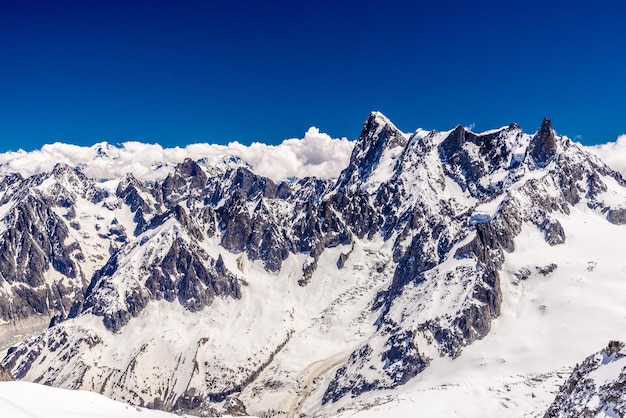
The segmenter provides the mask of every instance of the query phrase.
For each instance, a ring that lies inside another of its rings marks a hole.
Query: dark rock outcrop
[[[553,130],[551,121],[549,118],[545,118],[539,130],[532,139],[529,144],[527,152],[537,168],[541,168],[547,166],[554,158],[557,152],[557,147],[556,138]]]
[[[618,225],[622,225],[626,224],[626,208],[611,208],[607,213],[607,219],[612,223]]]
[[[407,141],[403,133],[396,128],[387,118],[378,112],[372,112],[369,116],[364,125],[359,138],[352,153],[349,165],[342,173],[338,181],[336,188],[343,192],[345,187],[352,183],[366,181],[374,170],[379,165],[381,156],[388,149],[401,149],[406,146]]]
[[[89,289],[83,310],[102,317],[104,325],[113,332],[119,331],[132,317],[136,317],[147,305],[150,300],[165,300],[169,302],[177,301],[190,311],[198,311],[211,304],[214,298],[219,296],[240,298],[241,292],[239,283],[236,276],[227,270],[221,258],[214,260],[199,247],[179,238],[174,240],[163,257],[157,257],[148,265],[143,265],[139,271],[142,276],[135,276],[133,266],[123,271],[124,281],[120,284],[111,280],[111,276],[120,273],[118,266],[118,257],[112,258],[106,266],[97,273]],[[121,297],[125,300],[123,305],[118,305],[113,302]]]
[[[0,317],[4,320],[16,320],[39,314],[52,315],[70,308],[72,302],[67,297],[77,290],[76,298],[81,296],[84,277],[80,278],[80,270],[76,263],[82,256],[80,245],[75,241],[71,240],[67,225],[51,208],[49,204],[42,199],[34,196],[29,196],[4,217],[7,228],[0,239],[0,278],[12,285],[12,295],[0,295]],[[59,285],[47,284],[44,273],[51,268],[71,280]]]

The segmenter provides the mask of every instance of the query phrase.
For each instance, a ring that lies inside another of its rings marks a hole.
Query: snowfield
[[[11,418],[169,418],[178,417],[176,415],[128,405],[111,400],[101,395],[86,391],[75,391],[50,387],[27,382],[0,382],[0,409],[2,417]]]

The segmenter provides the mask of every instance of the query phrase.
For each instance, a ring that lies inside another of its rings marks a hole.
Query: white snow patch
[[[595,370],[589,373],[588,377],[594,380],[597,388],[608,383],[616,381],[621,373],[623,372],[626,367],[626,356],[623,356],[623,352],[621,357],[616,357],[615,353],[608,356],[601,354],[602,358],[602,364]]]
[[[484,223],[491,221],[500,208],[507,195],[505,192],[494,199],[486,203],[477,206],[474,210],[469,220],[469,225],[473,225],[477,224]]]
[[[117,402],[92,392],[67,390],[26,382],[0,382],[0,409],[3,417],[18,418],[109,418],[113,417],[120,418],[173,418],[179,416],[173,414],[132,406]]]

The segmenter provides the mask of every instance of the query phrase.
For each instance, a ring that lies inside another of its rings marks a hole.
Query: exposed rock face
[[[158,247],[151,241],[135,243],[116,254],[94,277],[90,285],[83,311],[102,317],[105,326],[113,332],[119,331],[132,317],[136,317],[146,306],[150,300],[178,301],[183,307],[193,312],[198,311],[211,304],[215,297],[220,296],[240,297],[240,289],[237,277],[226,268],[221,257],[216,260],[209,256],[194,240],[205,237],[185,214],[185,208],[167,212],[172,214],[161,222],[170,222],[173,226],[163,231],[170,242],[160,241]],[[148,261],[139,265],[135,262],[137,255],[150,253]],[[121,297],[124,303],[118,303]]]
[[[116,195],[129,207],[131,212],[134,213],[133,221],[137,224],[134,232],[135,237],[147,228],[147,219],[158,210],[155,206],[155,203],[148,188],[137,180],[131,173],[121,180],[118,185],[116,191]]]
[[[626,208],[610,208],[607,214],[607,218],[610,222],[614,224],[621,225],[626,224]]]
[[[280,231],[279,226],[270,208],[261,200],[255,205],[251,214],[246,200],[237,195],[217,213],[218,217],[225,226],[222,241],[223,247],[231,251],[244,252],[253,260],[262,260],[269,271],[279,271],[292,246]]]
[[[12,350],[2,363],[18,378],[36,379],[47,384],[90,389],[142,406],[205,415],[225,412],[252,412],[242,401],[247,387],[273,387],[264,373],[281,375],[280,365],[273,362],[283,349],[290,351],[290,338],[319,326],[321,337],[333,323],[326,316],[364,295],[370,298],[356,325],[372,314],[377,318],[373,330],[347,348],[351,353],[329,370],[329,383],[321,396],[326,404],[374,390],[401,386],[430,366],[433,355],[458,357],[466,346],[490,333],[492,321],[500,315],[502,299],[499,273],[507,253],[515,251],[515,237],[525,228],[535,228],[549,245],[558,246],[567,241],[566,218],[574,205],[580,205],[616,224],[626,223],[622,210],[603,201],[608,181],[618,185],[626,203],[626,183],[621,176],[565,138],[556,137],[548,118],[535,135],[525,134],[517,124],[478,135],[459,126],[450,132],[403,133],[377,111],[368,118],[347,166],[337,181],[309,178],[278,184],[243,166],[213,171],[197,161],[185,160],[163,181],[143,185],[130,175],[120,180],[113,194],[73,169],[59,166],[52,173],[27,179],[7,175],[0,184],[2,223],[0,230],[0,274],[8,291],[0,292],[0,315],[7,320],[39,314],[55,316],[54,327]],[[237,322],[236,304],[250,310],[236,336],[244,355],[216,340],[215,333]],[[326,308],[315,303],[358,272],[366,283],[337,293]],[[186,333],[168,326],[171,314],[193,319],[193,326],[207,334]],[[153,316],[166,325],[156,331],[134,328]],[[311,315],[311,326],[303,329],[296,308],[304,304],[303,315]],[[130,340],[142,342],[122,352],[116,345]],[[548,276],[557,266],[536,267],[539,274]],[[528,280],[534,270],[519,270],[518,280]],[[333,278],[325,288],[315,281]],[[53,360],[60,367],[45,366]],[[218,357],[220,348],[229,355]]]
[[[384,116],[377,112],[373,112],[368,118],[364,125],[358,142],[352,154],[348,169],[342,173],[340,184],[350,179],[355,180],[365,181],[378,166],[385,150],[401,149],[406,146],[407,140],[402,132],[401,132]]]
[[[625,370],[626,364],[626,353],[624,342],[611,341],[606,348],[599,352],[586,358],[581,364],[577,365],[569,378],[562,387],[556,398],[545,414],[545,418],[565,417],[626,416],[626,374]]]
[[[0,276],[5,284],[4,291],[0,292],[0,319],[12,323],[41,315],[49,317],[69,311],[74,304],[80,303],[91,273],[88,268],[84,267],[85,257],[79,241],[75,239],[72,229],[81,229],[76,219],[75,206],[79,199],[93,203],[103,199],[104,193],[94,190],[92,181],[66,166],[58,165],[48,176],[37,176],[27,179],[17,176],[8,176],[2,179],[2,200],[4,209],[0,233]],[[49,280],[50,271],[54,271],[61,279]]]
[[[528,155],[532,160],[537,168],[544,167],[553,160],[557,152],[556,138],[553,130],[551,121],[549,118],[545,118],[539,130],[529,144]]]
[[[14,380],[10,373],[3,367],[0,364],[0,382],[12,381]]]

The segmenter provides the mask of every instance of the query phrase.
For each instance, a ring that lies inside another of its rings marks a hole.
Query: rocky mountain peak
[[[545,117],[540,128],[540,131],[543,132],[548,132],[552,131],[552,123],[550,118],[549,117]]]
[[[57,162],[53,168],[52,173],[55,176],[60,176],[68,174],[72,169],[70,166],[65,163],[61,162],[58,163]]]
[[[603,351],[607,357],[613,355],[615,355],[619,357],[623,357],[625,355],[620,353],[626,346],[624,342],[613,340],[614,341],[610,341],[606,348]]]
[[[509,131],[510,130],[521,130],[521,129],[520,125],[514,122],[508,126]]]
[[[128,173],[120,180],[116,188],[115,195],[127,201],[125,202],[131,206],[131,211],[136,211],[139,206],[141,193],[148,193],[146,186],[135,177],[132,173]]]
[[[110,157],[111,151],[114,147],[112,145],[105,141],[103,141],[92,146],[91,148],[95,150],[98,157],[107,158],[105,157]]]
[[[49,175],[47,173],[40,176],[42,180],[43,179],[50,177],[54,178],[60,183],[70,187],[75,187],[82,183],[88,180],[82,173],[66,164],[66,163],[61,162],[56,164],[52,170]]]
[[[206,177],[202,169],[197,162],[190,158],[186,158],[183,162],[177,165],[176,169],[179,174],[185,177],[193,178],[198,177]]]
[[[534,163],[535,167],[539,168],[544,167],[552,161],[557,152],[557,146],[556,137],[553,129],[551,120],[546,117],[543,121],[541,127],[531,140],[529,144],[527,153]]]
[[[461,125],[457,125],[450,133],[442,143],[440,147],[446,157],[447,158],[462,148],[463,145],[466,141],[466,136],[475,137],[475,134],[472,133],[465,130]]]
[[[363,150],[373,148],[376,150],[382,147],[393,148],[406,146],[407,140],[403,133],[385,116],[379,112],[372,112],[367,119],[360,134],[359,141]]]
[[[372,112],[368,117],[365,123],[351,155],[349,166],[342,172],[338,184],[341,189],[349,183],[360,182],[365,182],[376,169],[384,158],[386,153],[399,153],[406,147],[408,140],[404,133],[399,130],[393,123],[380,112]]]

